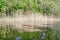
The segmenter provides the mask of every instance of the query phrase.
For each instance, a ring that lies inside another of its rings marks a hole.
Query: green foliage
[[[57,25],[56,30],[56,40],[60,40],[60,23],[57,23],[56,27]]]
[[[7,28],[9,29],[5,28],[7,29],[0,27],[0,40],[16,40],[16,36],[17,38],[18,36],[22,38],[22,40],[34,40],[38,37],[40,36],[40,32],[19,32],[16,30],[11,29],[13,28]]]
[[[38,3],[36,1],[32,0],[21,0],[17,3],[16,3],[14,7],[17,9],[23,9],[24,11],[29,10],[40,11],[40,7]]]
[[[43,13],[50,14],[54,14],[57,7],[56,3],[53,1],[45,0],[44,3],[43,9]],[[55,9],[55,10],[54,11],[54,9]]]
[[[59,1],[57,0],[55,3],[55,0],[49,1],[51,0],[1,0],[0,3],[0,12],[2,12],[3,10],[3,12],[10,9],[10,10],[14,9],[12,10],[16,10],[20,9],[24,11],[31,10],[31,11],[42,12],[48,14],[53,14],[60,13],[59,10],[56,9],[59,9],[57,4],[55,4]],[[43,7],[42,8],[42,6],[43,6]],[[8,12],[9,12],[9,11],[8,10]],[[11,10],[11,12],[12,12],[12,11]]]
[[[48,28],[47,27],[46,32],[45,40],[55,40],[56,38],[56,31],[54,29]]]
[[[41,39],[41,32],[19,32],[16,30],[11,29],[13,28],[7,28],[9,29],[0,27],[0,40],[16,40],[16,36],[17,38],[18,36],[22,38],[22,40],[36,40],[37,37],[39,40]],[[57,32],[59,34],[56,35],[56,30],[49,28],[47,28],[46,31],[45,40],[55,40],[60,38],[58,37],[56,37],[60,34]]]
[[[7,5],[8,7],[7,3],[6,3],[2,0],[0,0],[0,12],[5,11],[6,8],[7,10]]]
[[[38,37],[39,39],[39,36],[40,32],[23,32],[22,35],[22,40],[34,40]]]

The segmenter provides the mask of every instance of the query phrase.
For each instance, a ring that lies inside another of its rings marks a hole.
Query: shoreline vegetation
[[[51,14],[56,16],[60,15],[60,13],[59,9],[60,11],[59,7],[60,8],[58,4],[59,4],[58,0],[57,1],[51,0],[53,1],[47,0],[1,0],[0,3],[0,14],[6,15],[6,16],[14,14],[14,12],[19,11],[19,12],[22,11],[24,15],[28,10],[28,12],[31,11],[35,12],[39,12],[39,14],[45,14],[43,15],[47,14],[45,15],[51,15]]]
[[[58,35],[60,35],[59,31],[60,27],[60,23],[58,23],[60,20],[60,0],[0,0],[0,40],[16,40],[16,37],[21,37],[22,39],[23,40],[42,40],[42,34],[46,33],[45,34],[44,40],[60,40],[60,36]],[[46,29],[46,32],[44,32],[44,29]],[[55,27],[55,25],[56,26],[56,30]],[[55,24],[56,22],[56,25]]]

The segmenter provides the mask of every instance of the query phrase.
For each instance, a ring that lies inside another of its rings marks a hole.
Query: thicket
[[[11,11],[12,13],[15,9],[16,10],[20,9],[24,11],[24,12],[28,10],[34,11],[46,14],[59,14],[60,13],[59,9],[60,10],[58,5],[58,1],[60,0],[54,1],[56,0],[0,0],[0,15],[2,13],[11,14]]]

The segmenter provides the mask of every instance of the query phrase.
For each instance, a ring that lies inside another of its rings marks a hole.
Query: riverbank
[[[19,28],[19,31],[31,31],[29,32],[34,31],[38,31],[40,30],[36,28],[40,27],[42,27],[46,26],[44,27],[50,26],[56,22],[59,22],[60,20],[60,18],[55,17],[52,15],[49,16],[38,13],[28,12],[25,14],[20,14],[22,15],[18,14],[18,11],[17,14],[13,17],[8,16],[0,18],[0,25],[4,27],[8,26],[6,27],[10,26],[10,27],[18,30]]]

